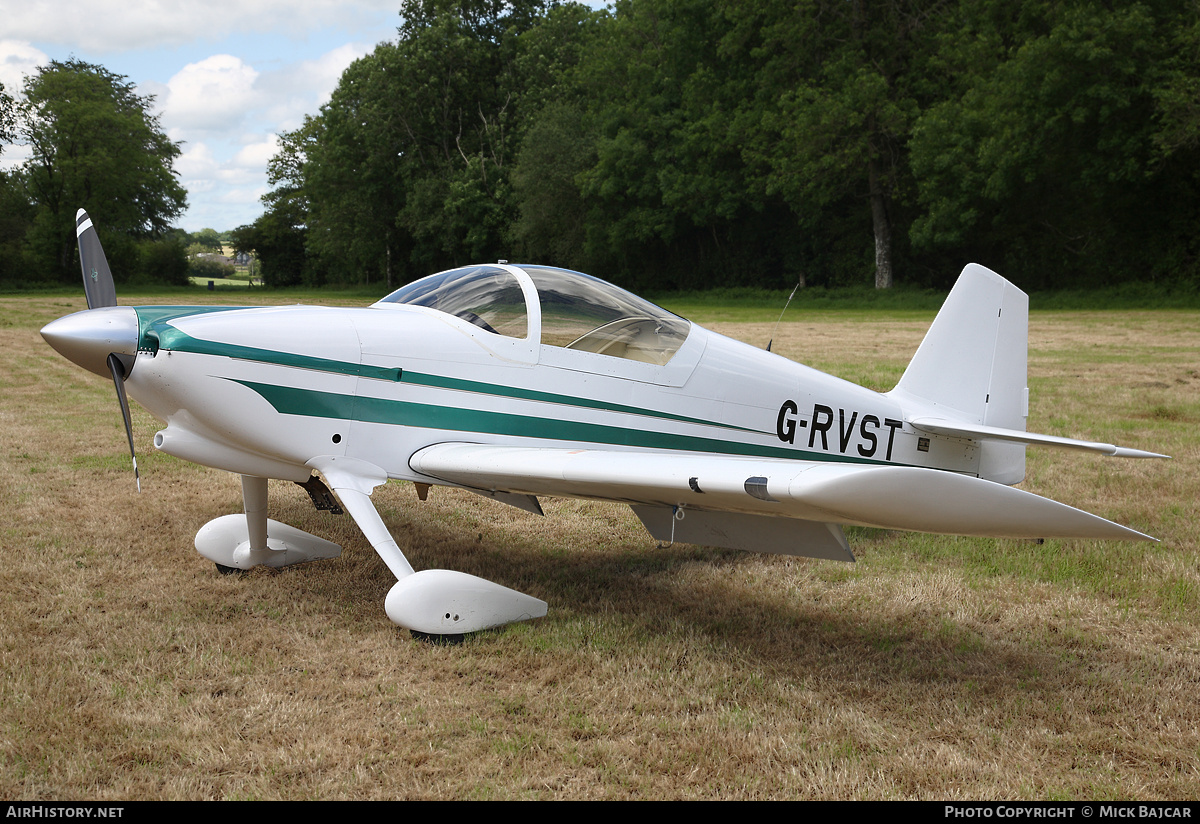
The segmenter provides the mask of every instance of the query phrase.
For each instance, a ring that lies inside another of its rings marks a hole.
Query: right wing
[[[667,527],[659,514],[657,532],[639,510],[657,508],[675,515],[684,511],[683,525],[695,512],[730,513],[758,518],[716,520],[708,532],[732,531],[736,535],[721,546],[843,558],[850,554],[837,524],[959,535],[1022,538],[1052,537],[1139,540],[1156,539],[1100,517],[1022,490],[969,476],[924,468],[673,453],[519,447],[464,443],[443,443],[421,449],[410,458],[410,468],[431,478],[477,490],[621,501],[632,505],[657,538]],[[769,539],[767,525],[763,517],[816,522],[795,529],[797,546],[788,549],[754,546],[761,530],[764,542],[787,546],[787,538]],[[816,544],[819,552],[804,551],[804,544]]]

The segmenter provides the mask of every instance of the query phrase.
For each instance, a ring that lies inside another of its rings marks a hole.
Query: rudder
[[[900,401],[912,413],[1025,432],[1028,409],[1027,368],[1028,323],[1028,296],[996,273],[974,263],[965,267],[898,384],[889,395]],[[1016,484],[1025,477],[1025,445],[995,441],[982,441],[978,477],[1006,484]]]

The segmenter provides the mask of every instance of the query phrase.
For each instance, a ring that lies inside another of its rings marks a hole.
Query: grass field
[[[192,286],[207,289],[208,284],[212,283],[216,289],[220,289],[245,290],[250,286],[248,278],[220,278],[198,277],[191,277],[189,280]]]
[[[43,323],[83,306],[82,297],[0,297],[0,425],[6,509],[0,530],[0,796],[8,799],[601,798],[793,798],[1194,799],[1200,791],[1200,311],[1035,312],[1031,318],[1030,429],[1166,452],[1172,461],[1123,461],[1050,450],[1030,450],[1027,488],[1159,536],[1161,544],[994,541],[849,529],[856,565],[680,546],[658,549],[625,506],[547,499],[544,520],[465,493],[436,489],[420,504],[410,484],[390,483],[373,496],[413,566],[458,569],[499,581],[549,601],[549,617],[439,648],[414,641],[387,621],[382,603],[393,579],[349,518],[316,513],[300,488],[272,481],[272,516],[344,544],[342,558],[282,571],[223,577],[191,547],[195,531],[212,517],[242,510],[238,478],[156,454],[150,443],[159,424],[135,404],[134,426],[145,493],[135,493],[113,386],[58,357],[36,334]],[[919,342],[934,312],[789,312],[775,336],[774,351],[877,389],[891,388]],[[760,346],[771,336],[777,308],[724,321],[718,309],[699,321]],[[251,292],[238,301],[271,302],[270,294]]]

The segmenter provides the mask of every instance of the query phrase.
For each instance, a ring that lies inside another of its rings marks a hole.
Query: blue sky
[[[0,0],[0,82],[10,94],[19,92],[23,77],[49,61],[75,58],[100,65],[135,82],[141,94],[154,95],[161,125],[172,139],[183,143],[176,169],[188,193],[189,208],[179,223],[190,232],[207,226],[223,231],[252,221],[263,211],[259,198],[267,190],[266,163],[275,150],[277,134],[297,127],[327,101],[342,72],[352,61],[370,52],[377,43],[395,38],[400,0],[124,0],[120,3],[67,0]],[[2,163],[9,167],[26,156],[21,146],[5,147]]]

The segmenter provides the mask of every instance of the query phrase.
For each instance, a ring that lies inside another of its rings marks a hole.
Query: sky
[[[15,97],[25,77],[50,61],[73,58],[105,67],[135,83],[140,95],[153,95],[161,127],[183,150],[174,167],[188,193],[188,208],[177,224],[191,233],[207,226],[222,231],[252,222],[263,212],[260,196],[267,191],[266,163],[276,150],[277,134],[300,127],[306,114],[316,114],[332,93],[344,68],[383,41],[395,39],[401,0],[124,0],[119,3],[103,0],[0,0],[0,83]],[[0,162],[8,168],[28,156],[22,146],[6,146]]]

